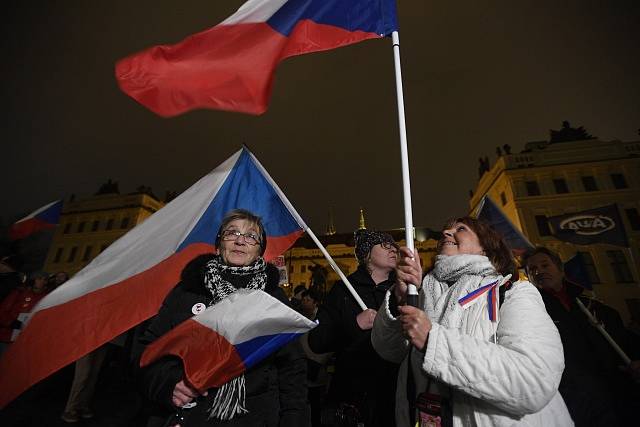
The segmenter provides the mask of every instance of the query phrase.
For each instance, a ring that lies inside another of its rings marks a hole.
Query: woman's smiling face
[[[439,254],[446,255],[456,255],[467,254],[484,255],[484,250],[480,243],[479,239],[475,232],[466,224],[459,222],[455,222],[453,225],[443,230],[443,236],[438,243]]]

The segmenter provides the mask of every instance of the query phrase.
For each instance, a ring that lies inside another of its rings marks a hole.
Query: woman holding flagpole
[[[181,427],[206,426],[255,427],[260,426],[283,427],[309,426],[306,383],[306,363],[299,342],[294,341],[220,387],[201,393],[186,380],[180,358],[164,357],[143,369],[140,374],[143,391],[149,400],[164,407],[168,411],[163,420],[177,411],[184,419],[171,419],[165,425],[181,425]],[[138,341],[144,348],[190,317],[221,301],[241,288],[263,291],[288,305],[287,297],[278,285],[279,274],[270,274],[269,266],[262,257],[266,247],[266,233],[260,218],[248,211],[239,209],[227,213],[223,219],[216,238],[216,254],[203,255],[193,260],[182,272],[181,281],[166,298],[157,316],[153,318]]]
[[[557,329],[547,314],[537,290],[527,281],[510,281],[517,273],[514,260],[504,240],[486,224],[473,218],[463,217],[449,222],[444,229],[433,270],[423,278],[420,262],[408,248],[402,248],[394,288],[388,292],[375,320],[372,335],[373,346],[380,355],[389,361],[402,362],[398,377],[396,420],[398,426],[431,425],[476,426],[567,426],[573,424],[558,388],[564,366],[561,341]],[[421,283],[419,308],[405,305],[407,283]]]
[[[355,254],[359,264],[358,269],[347,278],[368,308],[364,311],[341,282],[335,284],[316,314],[319,325],[309,333],[309,345],[312,351],[319,353],[336,352],[335,373],[331,379],[327,399],[328,403],[322,413],[323,425],[356,426],[359,421],[366,427],[376,426],[389,427],[394,426],[394,398],[398,364],[387,362],[378,356],[371,345],[371,330],[376,313],[387,291],[393,283],[398,247],[391,236],[385,233],[363,229],[355,232]]]

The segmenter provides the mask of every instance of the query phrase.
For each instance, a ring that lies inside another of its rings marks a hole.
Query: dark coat
[[[387,427],[395,425],[394,405],[398,366],[382,359],[375,351],[371,343],[371,330],[363,331],[357,326],[356,317],[362,310],[342,282],[336,282],[318,311],[317,318],[320,324],[309,333],[309,345],[312,351],[317,353],[336,352],[335,373],[331,380],[328,396],[328,400],[335,403],[348,403],[357,406],[367,426],[383,426]],[[376,285],[365,268],[361,267],[347,278],[368,308],[378,310],[383,303],[385,294],[394,281],[388,280]]]
[[[575,298],[580,296],[584,289],[565,280],[566,291],[572,303],[569,310],[553,295],[540,289],[540,292],[548,313],[558,328],[563,345],[565,362],[565,368],[559,388],[576,426],[625,425],[624,421],[628,416],[625,407],[629,397],[638,393],[638,388],[620,371],[619,366],[623,364],[622,360],[600,333],[591,323],[575,302]],[[581,298],[582,303],[603,323],[606,330],[633,360],[637,356],[638,341],[634,334],[626,330],[618,313],[610,307],[596,301]]]
[[[208,420],[206,410],[210,408],[217,389],[209,389],[207,397],[199,397],[197,407],[184,412],[188,419],[181,427],[204,426],[238,426],[255,427],[259,426],[290,427],[307,426],[309,417],[307,402],[306,371],[306,362],[299,342],[295,341],[286,346],[246,372],[246,407],[249,413],[227,422],[222,422],[214,419]],[[146,346],[185,320],[193,316],[192,307],[199,302],[208,306],[212,299],[211,295],[204,285],[204,268],[213,255],[202,255],[190,262],[182,273],[180,283],[169,293],[157,315],[150,321],[138,340],[138,347],[135,351],[138,360]],[[139,377],[143,392],[147,399],[166,409],[161,417],[165,419],[176,411],[171,399],[174,387],[183,377],[183,368],[180,360],[172,357],[166,357],[139,371]],[[287,304],[287,298],[269,271],[265,292]]]

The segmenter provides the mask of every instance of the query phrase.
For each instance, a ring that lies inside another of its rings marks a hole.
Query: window
[[[633,281],[633,278],[625,257],[622,251],[618,250],[608,250],[606,252],[609,259],[610,265],[617,283],[629,283]]]
[[[613,184],[616,189],[624,189],[628,188],[628,186],[624,175],[619,173],[614,173],[610,175]]]
[[[501,192],[500,196],[501,200],[502,206],[505,206],[507,204],[507,200],[506,196],[504,192]]]
[[[306,267],[307,267],[306,265],[302,265],[301,268],[301,273],[305,273],[306,271]]]
[[[587,252],[577,252],[585,268],[585,272],[590,282],[593,284],[601,283],[594,261],[591,255],[591,253]]]
[[[105,230],[111,230],[113,228],[113,224],[114,220],[115,219],[109,218],[106,224]]]
[[[78,233],[82,233],[84,230],[85,225],[86,223],[85,221],[81,221],[78,225],[77,230]]]
[[[539,236],[543,237],[544,236],[549,236],[552,234],[551,231],[547,218],[545,215],[536,215],[535,218],[538,230]]]
[[[92,224],[92,231],[94,232],[98,230],[99,226],[99,220],[94,220]]]
[[[584,176],[583,178],[582,176],[582,181],[585,191],[590,192],[595,191],[599,190],[598,189],[594,176]]]
[[[627,208],[629,209],[625,209],[625,212],[629,221],[632,230],[636,231],[640,230],[640,216],[637,209],[633,208]]]
[[[82,261],[88,261],[90,258],[92,250],[92,246],[87,246],[85,249],[82,259]]]
[[[557,194],[562,194],[567,193],[569,192],[567,184],[565,179],[563,178],[556,178],[558,179],[553,179],[553,183]]]
[[[525,184],[526,184],[527,194],[529,196],[536,196],[540,195],[540,190],[537,181],[526,181]]]
[[[65,225],[63,233],[66,234],[68,234],[69,233],[71,229],[71,225],[73,224],[70,223],[69,223],[65,224]]]
[[[67,260],[69,263],[74,261],[77,251],[78,247],[77,246],[73,246],[75,247],[72,247],[68,257]]]
[[[58,248],[55,255],[53,262],[54,263],[59,263],[62,257],[63,252],[63,248]]]
[[[126,217],[121,220],[120,228],[122,229],[126,229],[128,227],[129,223],[129,219],[130,218]]]

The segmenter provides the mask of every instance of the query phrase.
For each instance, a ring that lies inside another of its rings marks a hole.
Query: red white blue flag
[[[195,109],[205,108],[257,114],[265,113],[270,98],[275,70],[280,61],[292,56],[333,49],[369,39],[387,36],[397,29],[396,7],[395,0],[249,0],[234,14],[218,25],[188,37],[177,44],[155,46],[120,60],[114,69],[121,90],[157,114],[167,118]]]
[[[52,228],[59,224],[59,220],[63,204],[62,200],[57,200],[46,205],[40,208],[13,224],[9,229],[9,238],[12,240],[23,239],[36,232]]]
[[[263,291],[241,289],[194,317],[185,321],[148,346],[142,356],[140,364],[144,367],[165,356],[171,355],[179,357],[183,361],[185,376],[190,384],[199,390],[203,391],[213,387],[219,387],[243,373],[291,341],[314,328],[316,324]]]
[[[266,260],[272,259],[288,249],[307,228],[303,221],[278,187],[252,153],[243,148],[171,202],[115,242],[67,282],[46,296],[35,308],[22,332],[0,359],[0,408],[4,406],[33,384],[156,314],[164,298],[180,279],[180,273],[187,263],[200,254],[213,252],[215,239],[223,215],[231,209],[242,208],[247,209],[262,217],[267,235]]]

